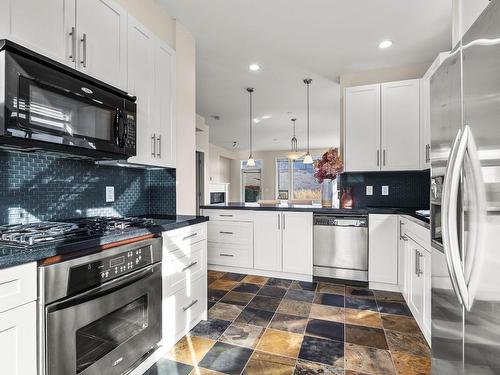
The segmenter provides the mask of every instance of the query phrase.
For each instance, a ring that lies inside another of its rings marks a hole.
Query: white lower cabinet
[[[174,344],[202,319],[206,319],[207,303],[207,250],[206,223],[163,233],[162,290],[163,297],[162,306],[162,345],[170,346]]]
[[[283,262],[282,255],[282,234],[281,230],[282,214],[281,212],[255,212],[254,217],[254,268],[262,270],[281,271]]]
[[[403,247],[400,246],[399,258],[398,281],[400,289],[412,313],[428,342],[430,343],[431,333],[431,263],[430,234],[429,230],[415,223],[400,218],[400,241],[404,243]]]
[[[216,268],[236,267],[235,272],[245,272],[276,277],[285,277],[303,280],[312,280],[313,264],[313,212],[226,210],[205,210],[204,214],[210,217],[208,235],[208,263]]]
[[[37,289],[36,272],[36,262],[0,270],[0,374],[19,375],[36,374],[37,366],[36,293]]]
[[[0,352],[1,374],[20,375],[36,374],[37,368],[37,343],[36,320],[36,302],[34,301],[4,312],[0,314]]]
[[[398,286],[398,216],[389,214],[371,214],[369,217],[369,278],[370,288],[378,289],[397,290]]]
[[[308,275],[312,275],[313,263],[313,214],[309,212],[284,212],[282,217],[283,245],[283,272]]]

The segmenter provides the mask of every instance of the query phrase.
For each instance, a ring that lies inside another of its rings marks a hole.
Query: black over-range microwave
[[[47,58],[9,41],[1,40],[0,45],[0,119],[0,148],[19,149],[34,151],[42,150],[95,159],[121,159],[136,155],[136,109],[135,98],[120,90]]]

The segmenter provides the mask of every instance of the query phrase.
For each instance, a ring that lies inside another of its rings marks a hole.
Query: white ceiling
[[[273,118],[254,125],[254,150],[283,150],[289,148],[291,135],[290,117],[297,117],[299,148],[305,148],[305,89],[302,79],[308,77],[312,78],[311,93],[311,148],[322,148],[339,144],[339,77],[342,73],[431,62],[439,52],[449,49],[451,42],[451,0],[208,0],[160,0],[172,16],[178,19],[194,34],[197,44],[197,112],[205,117],[210,127],[210,142],[231,149],[234,140],[238,142],[237,150],[248,150],[248,96],[245,87],[255,87],[255,118],[270,114]],[[378,48],[379,41],[393,39],[394,45],[385,51]],[[262,69],[257,72],[249,72],[249,63],[258,63]],[[212,115],[220,116],[220,120],[213,120]]]

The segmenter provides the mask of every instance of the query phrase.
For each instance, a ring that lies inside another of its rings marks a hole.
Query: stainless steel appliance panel
[[[481,374],[500,374],[500,272],[500,254],[498,250],[500,225],[500,1],[492,1],[486,10],[472,26],[463,38],[463,73],[464,125],[468,126],[470,132],[469,136],[474,140],[476,151],[468,149],[463,170],[463,199],[465,203],[463,236],[468,240],[464,244],[465,259],[464,264],[464,273],[468,283],[468,292],[471,306],[469,311],[465,310],[464,345],[464,366],[468,373]],[[474,175],[472,167],[475,158],[481,169],[479,179]]]
[[[448,205],[443,194],[443,190],[450,167],[449,162],[452,149],[462,131],[461,51],[461,50],[459,45],[452,52],[432,77],[430,97],[431,103],[431,173],[432,177],[431,190],[431,216],[432,270],[431,274],[432,294],[431,315],[432,369],[435,374],[460,373],[463,362],[463,307],[457,298],[455,288],[450,277],[447,263],[443,252],[442,211],[443,205]]]
[[[316,215],[314,222],[314,275],[319,276],[364,281],[368,281],[368,231],[366,218],[352,217],[321,216]]]

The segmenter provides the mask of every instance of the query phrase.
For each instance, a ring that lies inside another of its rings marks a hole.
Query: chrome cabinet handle
[[[235,255],[231,254],[220,253],[220,256],[225,257],[235,257],[233,256]]]
[[[415,262],[415,272],[418,277],[423,274],[423,271],[421,269],[421,265],[420,260],[423,255],[417,250],[415,250],[415,257],[416,255]]]
[[[383,166],[387,165],[386,164],[386,149],[384,149],[383,152]]]
[[[430,161],[430,144],[428,144],[426,145],[425,156],[426,154],[425,159],[426,163],[429,163]]]
[[[281,214],[278,214],[277,217],[277,225],[279,231],[281,228]]]
[[[233,215],[225,214],[221,214],[218,216],[223,217],[233,217]]]
[[[73,28],[72,26],[71,31],[69,34],[71,37],[71,53],[69,56],[72,62],[76,62],[76,31],[74,26]]]
[[[218,233],[223,234],[232,235],[235,233],[228,231],[221,231]]]
[[[286,228],[286,217],[284,213],[282,215],[283,220],[282,227],[283,225],[283,230],[287,229]]]
[[[82,45],[83,49],[83,59],[79,62],[81,63],[83,67],[87,67],[87,37],[86,33],[83,33],[83,36],[81,40]]]
[[[183,237],[182,241],[184,241],[190,238],[194,237],[198,235],[198,233],[195,233],[191,234],[187,236]]]
[[[156,141],[156,135],[155,133],[151,136],[151,140],[152,146],[151,148],[152,152],[151,150],[151,154],[155,159],[156,155],[156,144],[155,139]]]
[[[403,240],[404,238],[403,232],[403,228],[404,222],[400,221],[399,226],[400,240]]]
[[[198,300],[196,299],[197,300],[193,300],[190,304],[185,307],[183,307],[183,311],[185,312],[186,311],[196,304],[197,302],[198,304]]]
[[[194,266],[199,262],[195,261],[189,264],[189,265],[184,267],[181,272],[184,272]]]
[[[380,150],[377,150],[377,166],[380,166]]]
[[[158,158],[161,158],[161,135],[158,135],[157,140],[158,145],[158,149],[157,154]]]

